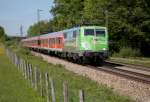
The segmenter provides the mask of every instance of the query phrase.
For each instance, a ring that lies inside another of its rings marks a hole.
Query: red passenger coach
[[[31,48],[37,48],[38,47],[37,40],[39,38],[35,37],[31,37],[33,38],[28,38],[21,41],[23,45],[23,46]]]
[[[22,41],[23,46],[27,47],[28,48],[34,49],[38,49],[50,51],[62,51],[64,47],[64,37],[62,32],[55,32],[57,33],[52,33],[44,35],[33,37],[28,38],[23,40]]]
[[[62,51],[64,45],[63,42],[64,42],[63,39],[64,41],[63,33],[55,33],[53,34],[49,34],[41,36],[40,36],[39,40],[40,38],[41,46],[40,45],[41,49],[45,49],[55,51],[55,50],[58,51]]]

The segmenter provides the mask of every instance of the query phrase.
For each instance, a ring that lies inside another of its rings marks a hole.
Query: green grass
[[[78,102],[79,98],[78,97],[78,89],[83,89],[85,93],[85,102],[133,102],[130,98],[123,96],[121,96],[113,92],[111,88],[109,88],[105,85],[100,85],[94,81],[91,80],[85,77],[80,76],[75,74],[74,73],[67,70],[61,65],[55,65],[48,63],[37,57],[31,55],[27,50],[20,48],[16,48],[13,46],[10,47],[15,48],[14,51],[23,58],[34,65],[34,66],[38,66],[38,67],[43,73],[48,72],[50,76],[51,77],[53,78],[55,82],[56,96],[56,101],[63,101],[63,94],[62,90],[63,84],[62,86],[63,81],[67,81],[68,82],[69,90],[69,102]],[[44,79],[44,76],[43,77]]]
[[[9,60],[6,56],[4,52],[2,51],[4,50],[1,50],[0,57],[0,102],[44,102],[42,98],[40,98],[38,94],[32,89],[28,83],[21,74],[16,68]],[[0,48],[2,49],[1,45]]]
[[[111,57],[110,60],[113,61],[127,64],[131,64],[144,66],[150,68],[150,58],[134,57],[125,58],[117,57]]]

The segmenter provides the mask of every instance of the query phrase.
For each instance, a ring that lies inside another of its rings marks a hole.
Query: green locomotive
[[[77,61],[85,63],[91,61],[94,63],[99,63],[103,62],[104,59],[108,57],[108,34],[107,29],[106,27],[94,26],[83,26],[81,27],[74,28],[67,30],[65,30],[63,31],[64,35],[64,47],[63,51],[66,52],[65,55],[67,57]]]

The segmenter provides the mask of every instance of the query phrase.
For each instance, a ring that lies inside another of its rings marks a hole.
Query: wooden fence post
[[[48,80],[49,76],[48,78],[48,73],[45,73],[45,80],[46,84],[45,82],[46,86],[46,90],[47,98],[47,102],[50,102],[49,91],[49,78]]]
[[[42,78],[42,74],[43,73],[39,72],[39,82],[40,86],[39,84],[40,88],[40,94],[42,98],[43,96],[43,91]]]
[[[14,58],[16,61],[16,62],[15,66],[18,67],[18,60],[16,55],[15,57],[12,53],[12,63]]]
[[[34,70],[34,83],[35,89],[36,91],[38,86],[37,77],[37,67],[35,67]]]
[[[19,57],[17,55],[17,68],[19,71]]]
[[[51,78],[49,78],[49,81],[51,85],[51,92],[52,98],[52,102],[56,102],[55,91],[54,84],[54,80]]]
[[[18,69],[20,72],[21,66],[21,58],[19,56],[19,65]]]
[[[22,61],[23,62],[21,57],[20,62],[20,72],[22,72],[22,67],[23,65]]]
[[[22,62],[21,66],[21,71],[23,76],[24,74],[24,61],[23,58],[21,62]]]
[[[84,102],[84,94],[83,90],[79,90],[79,100],[80,98],[79,102]]]
[[[19,57],[17,55],[17,68],[19,71],[19,63],[20,65]]]
[[[33,74],[32,65],[30,63],[30,82],[33,87]]]
[[[29,68],[29,63],[27,63],[27,78],[30,83],[30,68],[29,70],[30,66]]]
[[[27,79],[27,62],[25,60],[25,79]]]
[[[23,60],[23,75],[25,78],[25,68],[26,64],[25,66],[25,60]]]
[[[64,102],[68,102],[68,88],[66,80],[63,84],[63,90]]]

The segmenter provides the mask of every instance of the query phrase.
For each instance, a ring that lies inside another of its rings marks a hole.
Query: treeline
[[[9,39],[8,38],[3,27],[1,25],[0,28],[0,41],[4,41]]]
[[[2,38],[5,34],[4,28],[1,26],[0,27],[0,38]]]
[[[40,22],[40,32],[39,29],[39,24],[35,24],[31,26],[30,27],[28,31],[28,36],[38,35],[39,33],[44,34],[50,32],[62,30],[68,28],[75,26],[78,26],[84,24],[91,24],[95,25],[106,26],[107,22],[107,17],[108,19],[109,41],[111,42],[110,45],[110,50],[112,53],[115,52],[119,52],[121,48],[128,47],[134,49],[140,52],[138,53],[145,56],[150,56],[150,7],[150,1],[148,0],[54,0],[54,4],[55,4],[51,10],[50,11],[53,15],[53,19],[47,22],[43,21]]]

